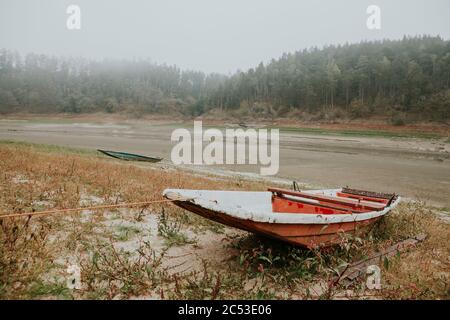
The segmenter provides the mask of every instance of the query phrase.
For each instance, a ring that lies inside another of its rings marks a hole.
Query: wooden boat
[[[297,245],[309,248],[320,246],[328,246],[342,241],[342,233],[347,233],[363,235],[372,224],[381,218],[396,206],[401,199],[396,195],[371,192],[346,188],[323,190],[295,191],[283,189],[269,188],[267,192],[220,191],[204,190],[166,189],[163,194],[167,198],[173,200],[176,205],[211,220],[233,227],[285,241]]]
[[[130,161],[139,161],[155,163],[161,161],[162,159],[163,158],[154,157],[150,157],[142,155],[135,154],[123,152],[111,151],[98,149],[98,151],[102,153],[111,157],[123,160]]]

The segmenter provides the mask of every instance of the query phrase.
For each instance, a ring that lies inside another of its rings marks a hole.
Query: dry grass
[[[441,220],[422,203],[408,203],[401,206],[394,215],[386,217],[380,227],[384,234],[390,235],[385,242],[389,243],[404,238],[413,233],[425,233],[428,237],[423,243],[409,253],[393,259],[387,263],[383,263],[383,275],[386,282],[386,288],[383,292],[386,298],[405,299],[450,299],[450,225]]]
[[[383,298],[426,299],[449,299],[449,225],[441,222],[424,204],[416,203],[403,204],[383,220],[364,239],[344,237],[340,246],[324,250],[309,251],[243,233],[237,233],[166,203],[140,209],[105,211],[98,214],[85,213],[66,216],[53,216],[28,219],[0,220],[0,299],[23,299],[84,298],[105,299],[138,297],[171,299],[190,298],[194,299],[269,298],[336,298],[346,293],[350,299],[373,294]],[[109,204],[161,199],[162,190],[166,188],[194,188],[264,190],[267,186],[258,182],[238,181],[232,178],[219,180],[161,167],[141,166],[108,159],[86,151],[16,143],[0,143],[0,209],[1,213],[24,212],[49,208],[66,208],[98,203]],[[372,293],[364,289],[364,278],[356,282],[349,293],[331,281],[346,264],[365,257],[391,244],[424,231],[429,237],[414,250],[385,262],[382,267],[383,289]],[[217,252],[230,252],[217,263],[207,253],[199,257],[201,264],[186,272],[179,272],[173,255],[182,252],[201,254],[204,246],[211,241],[217,246]],[[65,284],[67,264],[80,265],[83,286],[81,290],[69,290]],[[157,224],[155,229],[148,228],[149,218]]]
[[[92,197],[104,204],[114,204],[120,202],[135,202],[161,199],[162,192],[166,187],[181,188],[219,188],[238,189],[263,187],[255,183],[243,183],[239,181],[223,181],[191,175],[175,170],[154,170],[107,159],[88,152],[54,147],[16,143],[2,143],[0,147],[0,166],[2,170],[0,177],[0,209],[1,213],[34,211],[50,208],[69,208],[96,202],[89,201]],[[86,251],[102,253],[104,243],[92,248],[91,244],[93,240],[103,240],[111,236],[110,230],[96,230],[103,219],[103,215],[93,215],[86,221],[79,215],[75,214],[67,218],[55,216],[41,218],[6,220],[0,220],[1,233],[0,238],[0,296],[6,298],[18,298],[35,297],[29,294],[30,288],[41,282],[44,275],[54,266],[53,262],[66,254],[67,249],[75,250],[78,244],[83,244]],[[165,215],[173,215],[185,224],[200,221],[197,217],[188,215],[172,205],[155,204],[151,208],[152,212],[160,212],[165,209]],[[216,224],[202,221],[196,227],[217,229]],[[175,232],[166,226],[165,233],[173,240]],[[143,210],[135,210],[134,217],[138,220]],[[136,295],[136,289],[129,292]],[[120,258],[114,261],[120,264]],[[109,291],[106,297],[112,297]],[[91,277],[83,273],[87,279]]]

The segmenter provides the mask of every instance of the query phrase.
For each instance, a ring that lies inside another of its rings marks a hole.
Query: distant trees
[[[218,93],[212,96],[211,105],[216,106],[225,101],[224,109],[233,109],[238,104],[243,102],[247,105],[262,103],[269,104],[277,110],[294,109],[312,112],[319,112],[325,108],[339,108],[345,111],[354,111],[353,115],[357,117],[363,116],[364,111],[370,114],[382,114],[388,112],[420,112],[427,103],[432,104],[426,109],[434,113],[427,118],[443,117],[447,120],[450,103],[444,96],[448,96],[450,68],[449,64],[450,42],[437,37],[411,37],[406,37],[399,41],[388,40],[373,42],[365,42],[350,45],[328,46],[321,50],[314,48],[284,55],[279,60],[273,60],[266,66],[260,64],[256,70],[251,69],[247,72],[234,75],[225,81],[223,90],[227,94]],[[437,98],[440,103],[433,107]]]
[[[43,55],[29,54],[24,57],[7,50],[0,50],[0,112],[10,112],[25,111],[39,113],[67,112],[72,113],[93,112],[97,111],[108,112],[136,112],[140,113],[183,112],[185,107],[191,104],[195,104],[209,92],[215,91],[218,80],[223,78],[213,74],[208,76],[201,72],[191,71],[182,71],[175,66],[157,65],[143,60],[131,61],[108,61],[98,62],[81,59],[60,59]]]
[[[157,65],[144,60],[99,62],[82,59],[63,59],[43,55],[29,54],[24,57],[7,50],[0,50],[0,113],[24,111],[40,113],[68,112],[72,113],[93,112],[131,112],[137,116],[149,113],[183,114],[196,117],[214,108],[233,113],[240,112],[256,115],[287,116],[294,114],[319,114],[330,111],[352,117],[363,117],[375,114],[388,115],[399,113],[418,116],[422,119],[445,120],[449,118],[450,102],[450,42],[437,37],[419,37],[406,37],[397,41],[389,40],[330,46],[321,49],[313,48],[292,53],[287,53],[265,65],[261,63],[255,68],[229,76],[182,70],[175,66]]]

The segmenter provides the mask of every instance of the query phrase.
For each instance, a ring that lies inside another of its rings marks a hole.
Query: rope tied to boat
[[[74,213],[75,212],[87,210],[96,210],[116,208],[133,207],[146,207],[152,204],[159,203],[172,202],[177,200],[167,199],[159,199],[161,200],[156,200],[139,202],[125,203],[110,205],[102,205],[81,207],[73,208],[61,209],[57,209],[41,211],[37,211],[22,213],[16,213],[6,214],[0,215],[0,219],[9,218],[25,217],[40,216],[44,216],[54,214]]]

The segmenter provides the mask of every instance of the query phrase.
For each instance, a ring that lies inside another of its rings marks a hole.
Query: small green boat
[[[135,154],[123,152],[111,151],[98,149],[98,151],[102,153],[111,157],[123,160],[130,161],[136,161],[149,162],[154,163],[159,162],[163,159],[161,158],[155,157],[151,157]]]

